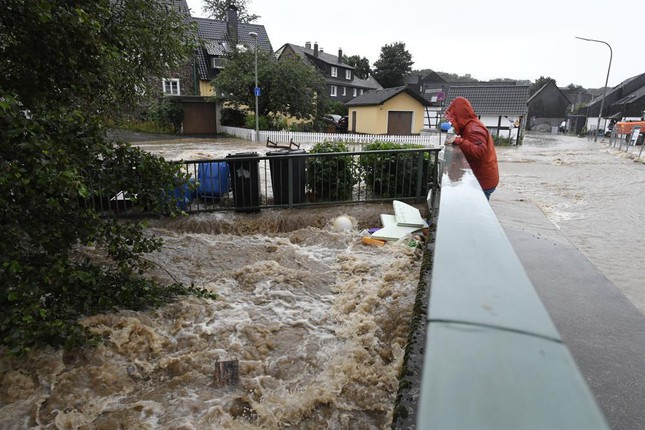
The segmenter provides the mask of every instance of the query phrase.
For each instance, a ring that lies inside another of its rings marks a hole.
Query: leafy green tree
[[[369,61],[367,58],[356,55],[348,56],[343,55],[343,62],[355,68],[355,75],[359,78],[363,79],[367,79],[371,72]]]
[[[390,45],[384,45],[381,49],[381,53],[379,58],[374,64],[373,76],[384,88],[388,88],[405,85],[407,76],[409,75],[412,69],[413,62],[411,54],[407,51],[403,42],[397,42]]]
[[[128,145],[107,139],[103,121],[107,113],[114,115],[139,102],[148,81],[186,60],[192,49],[192,38],[185,18],[157,0],[91,0],[70,2],[66,0],[4,0],[0,13],[0,181],[0,280],[0,343],[8,353],[20,353],[42,344],[73,346],[81,345],[92,337],[77,321],[80,316],[124,307],[134,309],[157,304],[190,291],[177,284],[165,287],[140,276],[146,268],[145,253],[158,250],[162,242],[145,234],[144,223],[120,222],[113,218],[99,216],[92,202],[123,192],[139,203],[159,213],[176,213],[176,203],[166,196],[187,181],[178,167]],[[86,253],[88,245],[95,251]]]
[[[281,115],[289,116],[301,119],[309,119],[318,115],[326,113],[329,100],[326,91],[326,86],[323,76],[316,69],[297,58],[288,58],[278,61],[268,53],[258,51],[258,85],[261,89],[261,94],[258,100],[258,108],[260,116]],[[253,50],[237,50],[230,55],[226,67],[218,75],[213,82],[215,88],[220,97],[237,107],[245,106],[254,111],[255,101],[254,89],[255,85],[255,59]]]
[[[531,84],[530,89],[529,88],[530,95],[532,95],[545,85],[550,82],[554,82],[554,85],[556,82],[554,78],[541,76],[535,82]]]
[[[238,19],[241,22],[246,23],[250,23],[260,18],[260,16],[249,13],[248,8],[249,0],[204,0],[203,5],[203,11],[209,13],[212,18],[223,21],[226,20],[228,10],[232,6],[237,9]]]

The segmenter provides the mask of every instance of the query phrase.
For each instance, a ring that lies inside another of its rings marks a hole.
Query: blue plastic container
[[[198,197],[214,198],[218,198],[228,193],[230,188],[229,169],[229,164],[226,162],[206,162],[198,164],[198,179],[199,185],[197,191]]]
[[[177,207],[182,210],[186,211],[189,205],[195,196],[194,192],[190,188],[192,184],[194,184],[195,180],[191,178],[188,183],[187,183],[182,186],[175,189],[173,195],[174,198],[177,199]]]

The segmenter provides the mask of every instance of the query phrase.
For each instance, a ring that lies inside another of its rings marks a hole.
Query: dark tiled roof
[[[645,96],[645,86],[644,86],[624,97],[617,101],[612,104],[615,105],[619,105],[628,104],[640,99],[641,98]]]
[[[569,99],[566,95],[555,83],[555,81],[550,81],[545,84],[539,89],[527,100],[527,104],[531,104],[532,100],[535,98],[539,97],[539,96],[547,87],[551,86],[555,87],[562,96],[566,101],[567,103],[571,103]]]
[[[424,106],[428,105],[428,102],[406,86],[399,86],[401,87],[386,88],[367,92],[353,99],[346,103],[347,106],[369,106],[382,104],[401,93],[406,93],[420,102]]]
[[[474,85],[470,86],[452,86],[448,89],[446,97],[445,106],[457,97],[464,97],[469,100],[475,111],[479,115],[526,115],[527,111],[527,102],[529,98],[529,86],[517,85],[505,85],[491,86],[493,85],[479,86]]]
[[[227,22],[204,18],[191,18],[197,25],[198,37],[204,42],[204,48],[199,50],[197,57],[199,77],[202,80],[210,80],[214,77],[208,60],[208,56],[223,56],[232,51],[231,41],[227,32]],[[255,41],[253,37],[249,36],[250,31],[258,33],[258,49],[267,52],[273,52],[271,44],[266,31],[263,25],[244,23],[238,23],[238,44],[242,44],[251,47],[255,47]]]
[[[345,68],[354,69],[354,67],[342,62],[338,57],[338,56],[319,51],[317,58],[314,54],[314,50],[312,49],[289,43],[287,45],[289,45],[299,56],[305,59],[312,59],[316,58],[329,64],[335,66],[340,66]]]

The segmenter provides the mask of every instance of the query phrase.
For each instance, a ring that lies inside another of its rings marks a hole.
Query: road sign
[[[440,91],[441,92],[438,92],[436,96],[438,101],[442,101],[445,100],[446,96],[446,94],[445,93]]]
[[[254,92],[256,97],[259,97],[261,95],[261,91],[260,87],[255,87]]]

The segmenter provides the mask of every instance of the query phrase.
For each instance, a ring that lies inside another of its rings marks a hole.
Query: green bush
[[[307,161],[307,183],[310,190],[314,193],[316,200],[321,201],[336,201],[351,200],[352,196],[353,186],[359,181],[357,167],[351,155],[339,155],[337,156],[313,157],[309,157]],[[346,152],[350,151],[345,143],[325,141],[317,144],[311,149],[310,154],[323,153]]]
[[[422,195],[428,192],[428,176],[433,166],[430,153],[424,153],[421,160],[423,166],[420,166],[419,153],[393,153],[382,153],[362,154],[359,161],[361,170],[367,189],[379,196],[388,198],[412,197],[417,195],[417,188],[419,184],[418,171],[422,167],[421,184],[421,190]],[[425,148],[421,145],[392,143],[394,142],[375,142],[364,147],[364,151],[387,151],[407,149]]]
[[[163,127],[171,127],[174,133],[180,133],[184,115],[183,107],[180,100],[172,96],[164,96],[153,106],[150,112],[149,119],[159,124]]]
[[[289,131],[298,132],[310,132],[314,131],[313,124],[312,122],[303,122],[301,123],[293,123],[288,127]]]
[[[221,112],[221,124],[224,126],[239,127],[243,127],[246,123],[246,112],[242,110],[234,108],[223,108]]]
[[[255,114],[247,114],[245,121],[245,128],[247,128],[255,130],[256,126],[256,119]],[[260,115],[258,123],[259,127],[259,130],[270,130],[270,121],[267,117]]]
[[[494,135],[492,135],[494,142],[495,146],[511,146],[513,143],[512,139],[513,138]]]

